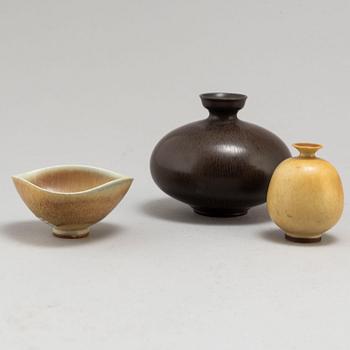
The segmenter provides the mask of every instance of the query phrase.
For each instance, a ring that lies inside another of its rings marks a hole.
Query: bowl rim
[[[103,188],[108,187],[115,184],[130,181],[131,183],[134,179],[133,178],[104,168],[86,165],[70,164],[64,164],[58,165],[45,167],[32,170],[11,176],[12,180],[19,180],[24,182],[36,188],[41,191],[48,193],[53,194],[64,196],[69,196],[81,194],[85,194],[98,191]],[[50,190],[41,187],[28,180],[26,177],[45,172],[55,169],[78,169],[95,171],[97,173],[102,173],[109,176],[114,177],[114,179],[102,184],[88,189],[83,191],[67,192],[62,192]]]

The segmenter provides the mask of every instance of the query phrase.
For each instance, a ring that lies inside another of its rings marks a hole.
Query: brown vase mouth
[[[200,95],[203,106],[209,110],[224,110],[228,111],[230,110],[235,113],[244,107],[247,96],[243,94],[236,93],[216,92],[209,93],[204,93]]]
[[[217,92],[209,92],[211,93],[206,93],[200,94],[200,98],[202,99],[219,101],[221,100],[225,101],[230,100],[232,101],[243,100],[245,101],[247,98],[247,96],[243,94],[237,93]]]

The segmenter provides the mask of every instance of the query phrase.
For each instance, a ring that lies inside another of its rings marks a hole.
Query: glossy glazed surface
[[[336,224],[340,218],[343,210],[343,190],[341,180],[335,168],[328,162],[315,156],[315,152],[322,147],[316,144],[299,143],[294,145],[300,152],[299,156],[285,160],[277,168],[274,173],[269,187],[267,201],[268,210],[272,219],[282,230],[286,232],[286,238],[294,241],[303,242],[314,242],[320,239],[322,234],[328,230]]]
[[[251,207],[265,202],[268,185],[273,172],[277,165],[283,160],[290,156],[290,152],[281,140],[274,134],[256,125],[237,119],[237,113],[244,105],[247,96],[239,94],[212,93],[201,95],[203,105],[209,110],[209,118],[183,126],[169,133],[156,145],[151,158],[151,172],[154,180],[163,191],[173,197],[192,206],[195,211],[200,214],[214,216],[228,216],[243,215]]]
[[[107,170],[92,167],[82,166],[59,166],[49,168],[41,169],[12,177],[16,187],[22,199],[28,207],[37,217],[53,226],[53,233],[57,236],[65,238],[78,238],[85,237],[89,232],[89,227],[101,220],[119,203],[127,192],[132,183],[132,179]]]

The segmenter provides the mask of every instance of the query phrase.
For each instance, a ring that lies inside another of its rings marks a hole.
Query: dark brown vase
[[[237,216],[246,214],[249,208],[265,202],[270,179],[274,170],[279,163],[290,156],[290,152],[282,140],[272,133],[256,125],[242,121],[237,118],[237,112],[244,106],[247,96],[239,94],[225,93],[207,93],[200,95],[203,106],[209,110],[209,115],[207,119],[191,123],[176,129],[165,136],[156,146],[152,154],[150,164],[152,176],[157,185],[166,193],[172,197],[188,204],[199,214],[211,216]]]

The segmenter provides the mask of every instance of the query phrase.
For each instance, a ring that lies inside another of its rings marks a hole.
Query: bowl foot
[[[313,243],[320,242],[321,240],[321,236],[311,237],[310,238],[304,237],[298,237],[292,236],[288,234],[285,234],[285,238],[290,241],[300,243]]]
[[[77,239],[87,237],[89,234],[89,228],[86,228],[78,230],[65,230],[54,227],[53,230],[53,235],[60,238],[73,239]]]
[[[248,211],[247,209],[223,209],[196,207],[193,208],[193,209],[195,213],[200,215],[214,217],[233,217],[246,215]]]

